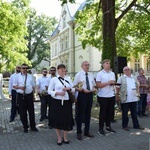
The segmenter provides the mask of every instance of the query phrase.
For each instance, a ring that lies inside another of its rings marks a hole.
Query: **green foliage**
[[[27,23],[28,31],[28,35],[26,38],[28,41],[28,54],[27,56],[29,60],[31,60],[33,68],[38,66],[41,62],[43,60],[48,61],[49,63],[50,59],[50,46],[49,39],[54,29],[57,22],[55,18],[52,18],[47,16],[43,14],[39,16],[35,14],[37,13],[36,12],[33,8],[30,12],[29,18]]]
[[[131,9],[130,11],[124,18],[120,23],[118,27],[116,32],[117,50],[118,54],[120,55],[129,57],[131,54],[135,56],[136,57],[141,54],[145,54],[149,56],[150,54],[150,41],[149,43],[150,35],[150,6],[149,8],[147,7],[148,3],[140,3],[138,2],[136,6]],[[142,5],[142,9],[141,7]]]
[[[26,1],[24,0],[24,4],[26,2],[26,5],[22,5],[22,8],[18,8],[18,6],[15,1],[13,2],[5,2],[1,0],[0,1],[0,61],[0,72],[6,71],[6,67],[8,71],[14,69],[14,66],[23,62],[27,62],[28,64],[28,59],[26,58],[27,54],[26,53],[27,49],[26,45],[26,41],[24,38],[25,35],[27,35],[26,20],[28,8],[28,2]],[[17,3],[20,4],[21,2],[21,0]]]
[[[129,4],[133,1],[118,0],[116,1],[115,2],[115,8],[116,18],[114,18],[116,21],[116,37],[115,35],[116,40],[117,54],[121,56],[125,56],[129,57],[131,55],[137,56],[141,53],[148,54],[149,56],[150,52],[150,41],[149,43],[150,35],[150,5],[149,0],[138,0],[136,4],[126,12],[123,11],[129,6]],[[102,36],[103,29],[102,28],[102,18],[104,14],[102,14],[101,10],[102,8],[97,6],[99,6],[99,0],[97,3],[93,3],[89,5],[81,11],[76,15],[76,22],[77,26],[75,31],[80,37],[79,39],[81,40],[83,48],[85,49],[87,45],[91,45],[99,49],[100,50],[106,50],[102,54],[102,59],[106,58],[110,58],[115,55],[113,55],[113,51],[107,51],[107,50],[111,49],[112,44],[109,44],[109,39],[105,39],[105,43]],[[117,20],[120,15],[124,13],[125,15],[118,21],[119,23],[117,24]],[[98,9],[100,9],[100,11],[98,14]]]
[[[93,3],[91,4],[87,4],[85,8],[81,11],[79,11],[76,15],[76,19],[75,21],[77,25],[76,30],[75,28],[76,33],[80,35],[79,40],[83,41],[82,42],[82,46],[84,50],[86,47],[86,45],[91,45],[99,49],[103,48],[102,47],[102,14],[100,11],[97,15],[98,10],[97,3]]]

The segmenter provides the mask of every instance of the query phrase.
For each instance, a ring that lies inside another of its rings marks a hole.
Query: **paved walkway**
[[[10,107],[10,100],[0,100],[0,150],[57,150],[61,149],[66,150],[150,150],[150,117],[139,118],[139,119],[141,126],[145,127],[145,130],[141,131],[141,130],[130,129],[132,130],[128,132],[121,129],[121,120],[118,120],[117,123],[112,124],[112,127],[118,132],[115,134],[108,134],[108,135],[104,137],[100,136],[97,134],[98,128],[98,121],[93,119],[92,118],[91,125],[91,131],[94,135],[96,137],[92,139],[84,137],[85,138],[81,141],[77,140],[76,137],[76,127],[74,127],[74,130],[69,133],[68,137],[70,141],[70,144],[63,144],[62,146],[58,146],[56,143],[56,138],[55,130],[53,129],[49,129],[46,121],[41,123],[42,122],[39,122],[40,115],[39,114],[40,103],[38,102],[35,103],[36,118],[37,126],[38,130],[39,128],[39,133],[31,132],[25,133],[23,132],[21,123],[18,116],[13,123],[9,123]],[[130,122],[129,126],[132,127],[131,120],[130,118]]]

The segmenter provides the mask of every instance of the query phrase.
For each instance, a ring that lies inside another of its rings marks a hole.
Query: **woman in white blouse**
[[[67,92],[68,90],[72,90],[72,84],[69,83],[69,81],[65,80],[65,72],[66,68],[65,65],[61,64],[57,66],[58,74],[58,76],[51,79],[51,81],[48,88],[48,92],[51,96],[52,97],[51,101],[50,116],[50,126],[56,129],[57,139],[57,145],[62,145],[62,143],[69,144],[69,140],[67,139],[67,135],[68,131],[72,130],[74,125],[72,113],[72,105],[69,100],[69,96]],[[63,131],[63,135],[61,135],[61,131]]]

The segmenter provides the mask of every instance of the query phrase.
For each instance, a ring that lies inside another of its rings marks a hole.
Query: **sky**
[[[38,11],[38,14],[44,13],[45,14],[48,16],[52,17],[56,17],[58,19],[60,18],[61,8],[61,2],[57,0],[31,0],[31,2],[30,6],[34,8]],[[85,1],[86,0],[76,0],[77,3],[81,3]]]

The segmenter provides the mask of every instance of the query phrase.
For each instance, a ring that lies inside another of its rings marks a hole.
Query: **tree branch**
[[[134,7],[134,5],[137,1],[138,0],[133,0],[130,4],[121,14],[117,19],[116,17],[116,27],[117,27],[119,22],[126,14],[132,7],[133,5]]]
[[[140,5],[133,5],[136,7],[142,9],[142,10],[150,15],[150,11],[149,11],[146,9],[150,6],[148,5],[146,8]]]

